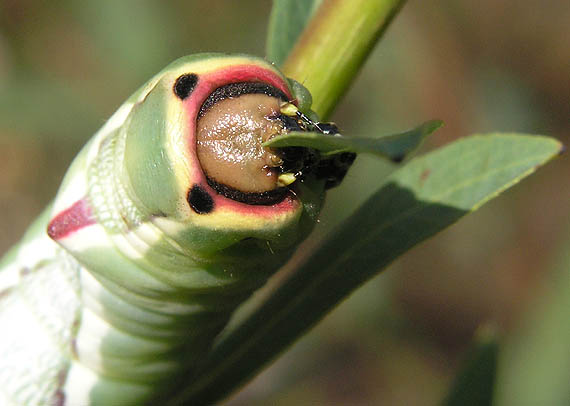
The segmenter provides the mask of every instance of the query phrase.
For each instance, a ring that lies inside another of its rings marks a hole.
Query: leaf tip
[[[444,121],[439,119],[428,120],[424,125],[425,127],[426,134],[431,134],[445,125]]]
[[[485,322],[477,327],[475,331],[474,338],[475,342],[483,344],[489,344],[498,341],[499,335],[499,328],[495,323],[491,322]]]
[[[444,126],[445,124],[446,123],[442,120],[438,119],[435,119],[433,120],[432,121],[433,124],[432,125],[436,128],[434,129],[438,129]]]

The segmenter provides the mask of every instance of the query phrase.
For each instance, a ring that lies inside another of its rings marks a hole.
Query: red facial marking
[[[94,217],[93,217],[91,208],[85,199],[81,199],[73,204],[72,206],[56,215],[51,221],[48,226],[47,232],[50,238],[57,240],[61,239],[84,227],[88,226],[96,222]]]
[[[187,98],[184,102],[187,115],[186,118],[191,122],[195,122],[200,108],[208,96],[216,89],[229,83],[250,82],[266,83],[282,91],[290,101],[294,99],[286,81],[275,72],[270,69],[252,64],[253,65],[238,65],[208,73],[199,74],[198,83],[192,92],[192,97]],[[260,205],[250,205],[232,200],[218,194],[207,183],[195,151],[196,140],[195,127],[191,125],[188,137],[188,144],[190,148],[191,161],[190,166],[191,176],[194,182],[200,185],[212,196],[216,209],[225,208],[246,215],[252,215],[271,218],[281,213],[293,212],[299,208],[300,202],[292,193],[288,194],[284,200],[277,204],[268,206]]]
[[[291,100],[292,96],[287,84],[284,79],[274,72],[266,68],[255,65],[238,65],[210,73],[201,75],[200,78],[207,81],[211,86],[209,93],[219,87],[229,83],[248,82],[254,82],[265,83],[275,87],[280,90]]]

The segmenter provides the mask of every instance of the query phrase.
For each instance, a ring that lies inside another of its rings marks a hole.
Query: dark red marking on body
[[[13,287],[9,287],[5,289],[0,291],[0,300],[6,297],[13,291]]]
[[[95,223],[96,221],[92,214],[92,210],[85,199],[81,199],[73,204],[72,206],[56,215],[51,221],[48,226],[47,233],[51,239],[58,240],[68,236],[74,232],[80,229]]]
[[[57,389],[52,400],[51,404],[54,406],[65,406],[65,393],[63,388],[66,382],[69,369],[65,368],[60,370],[57,376]]]
[[[427,168],[425,169],[424,169],[420,175],[420,184],[423,185],[423,184],[427,179],[430,175],[431,173],[431,169]]]

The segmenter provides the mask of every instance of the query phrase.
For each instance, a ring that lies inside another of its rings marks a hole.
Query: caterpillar
[[[335,125],[319,122],[310,110],[310,93],[296,82],[288,79],[272,65],[257,57],[208,53],[184,57],[168,65],[131,96],[81,150],[67,172],[54,201],[31,226],[19,244],[7,253],[0,263],[0,405],[34,405],[139,404],[158,399],[193,372],[219,332],[224,328],[234,310],[282,266],[313,228],[322,205],[326,189],[338,185],[356,156],[350,152],[321,156],[318,151],[303,147],[267,148],[261,144],[272,137],[294,131],[314,131],[334,136],[338,131]]]

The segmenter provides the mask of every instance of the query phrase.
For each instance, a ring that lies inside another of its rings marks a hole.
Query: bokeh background
[[[570,160],[564,155],[511,190],[395,262],[386,271],[361,288],[228,403],[232,405],[354,404],[436,405],[444,398],[474,333],[481,324],[494,323],[503,337],[497,404],[549,404],[557,401],[546,393],[554,383],[565,389],[570,378],[570,357],[567,344],[545,361],[542,356],[563,337],[570,338],[570,290],[560,288],[569,285],[570,211]],[[72,1],[0,0],[0,254],[16,243],[30,222],[53,197],[69,163],[83,144],[139,85],[178,56],[204,51],[245,52],[263,56],[270,0],[172,0]],[[570,144],[570,3],[562,0],[434,0],[429,2],[410,0],[387,32],[333,117],[346,134],[370,135],[404,130],[430,118],[444,119],[446,125],[422,147],[422,153],[474,132],[512,131],[551,135]],[[388,164],[364,157],[359,159],[342,187],[332,192],[321,221],[319,232],[307,243],[309,247],[376,189],[381,178],[393,168]],[[543,394],[516,399],[537,382],[519,371],[528,370],[545,380]],[[547,320],[551,314],[558,314],[561,322]]]

